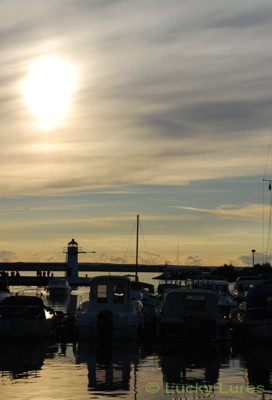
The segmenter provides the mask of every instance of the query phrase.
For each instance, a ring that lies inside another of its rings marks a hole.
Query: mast
[[[136,256],[135,273],[135,281],[138,282],[138,255],[139,239],[139,215],[137,215],[137,222],[136,239]]]

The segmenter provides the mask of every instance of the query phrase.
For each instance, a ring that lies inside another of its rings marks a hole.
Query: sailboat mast
[[[136,257],[135,274],[135,279],[137,283],[138,281],[138,254],[139,238],[139,215],[137,215],[137,223],[136,240]]]

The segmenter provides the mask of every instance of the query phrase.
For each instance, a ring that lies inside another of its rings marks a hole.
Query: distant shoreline
[[[66,271],[67,264],[64,262],[0,262],[0,271]],[[78,263],[78,271],[81,272],[88,271],[92,272],[93,271],[97,272],[101,271],[106,272],[135,272],[135,264],[124,264],[102,263]],[[152,265],[138,264],[138,272],[163,272],[169,270],[179,272],[192,271],[196,272],[198,270],[202,271],[207,270],[213,271],[221,267],[219,266],[196,266],[178,265],[180,266],[172,265]],[[234,267],[238,270],[242,269],[247,267]]]

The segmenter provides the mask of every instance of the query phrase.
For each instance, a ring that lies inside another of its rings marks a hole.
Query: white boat
[[[10,296],[10,293],[6,291],[0,291],[0,304],[5,298]]]
[[[257,276],[240,276],[242,277],[238,277],[233,287],[232,293],[231,293],[234,300],[239,303],[245,301],[248,291],[258,286],[262,286],[264,282],[264,281],[261,277]]]
[[[8,285],[8,281],[6,275],[3,275],[3,272],[2,275],[0,279],[0,304],[4,299],[5,298],[10,296],[10,290]]]
[[[195,340],[199,341],[206,340],[217,340],[226,335],[226,323],[222,318],[219,311],[217,296],[215,292],[202,289],[184,289],[180,288],[167,291],[162,295],[160,304],[155,308],[156,328],[156,332],[158,336],[169,338],[176,338],[188,340]]]
[[[57,277],[49,280],[46,290],[49,296],[65,296],[70,294],[71,292],[71,287],[67,279],[65,278],[61,278]]]
[[[75,315],[75,324],[76,334],[78,338],[101,338],[105,337],[122,338],[136,338],[143,323],[143,309],[141,300],[132,300],[131,283],[128,277],[121,276],[98,276],[91,279],[90,284],[89,300],[81,303],[78,308]]]
[[[53,309],[45,306],[42,299],[36,296],[22,295],[12,295],[4,299],[0,305],[0,337],[15,338],[47,338],[55,336],[58,324],[58,318]]]
[[[236,309],[233,309],[230,316],[234,333],[239,336],[246,339],[253,339],[259,341],[272,341],[272,283],[256,287],[249,291],[247,295],[246,301],[239,304]]]
[[[10,296],[10,291],[8,287],[5,288],[1,288],[0,286],[0,305],[1,303],[5,298]]]
[[[191,288],[198,288],[210,290],[214,291],[216,293],[218,301],[218,305],[221,313],[223,316],[227,316],[232,308],[236,306],[236,303],[233,299],[231,293],[229,289],[229,283],[223,278],[214,276],[210,274],[204,274],[199,278],[193,278],[186,280],[186,287]]]

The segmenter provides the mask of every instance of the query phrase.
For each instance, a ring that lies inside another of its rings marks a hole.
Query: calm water
[[[146,342],[139,344],[131,342],[115,343],[111,346],[85,342],[74,344],[1,344],[0,348],[1,356],[0,360],[1,380],[0,391],[2,399],[9,400],[42,399],[40,400],[59,399],[104,399],[116,397],[126,399],[233,399],[272,399],[271,383],[272,361],[272,350],[268,347],[255,345],[247,348],[226,346],[214,346],[197,348],[183,345],[174,347],[168,343],[162,344]],[[255,392],[252,385],[256,387]]]
[[[0,343],[0,371],[1,377],[0,390],[1,400],[36,400],[63,399],[67,400],[104,399],[114,398],[151,400],[172,399],[272,399],[272,346],[253,343],[226,343],[218,345],[200,346],[184,344],[174,345],[169,342],[162,343],[155,340],[145,338],[138,342],[115,342],[111,345],[85,341],[77,343]],[[67,301],[53,303],[54,308],[61,310],[74,310],[79,293],[75,292]]]

